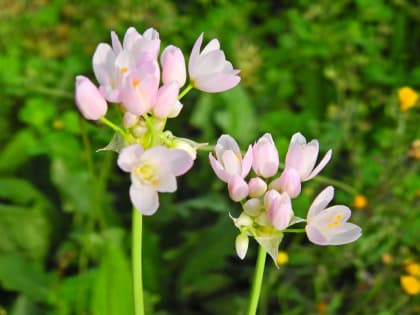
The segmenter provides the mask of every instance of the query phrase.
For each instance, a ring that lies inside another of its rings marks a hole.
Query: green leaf
[[[94,315],[107,315],[134,314],[133,305],[133,294],[132,283],[129,260],[127,258],[121,247],[112,242],[108,242],[106,249],[105,254],[100,265],[95,283],[92,300],[92,310]]]
[[[10,291],[16,291],[24,294],[33,300],[47,302],[48,300],[49,292],[53,279],[50,275],[46,274],[39,266],[33,262],[31,262],[20,256],[14,255],[0,255],[0,282],[3,288]]]
[[[47,123],[57,116],[57,109],[55,105],[50,103],[44,98],[29,98],[19,113],[19,119],[23,122],[34,127],[38,130],[42,132],[46,132],[50,129],[47,125]]]

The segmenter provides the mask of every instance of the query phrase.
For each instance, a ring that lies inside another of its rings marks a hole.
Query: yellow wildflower
[[[405,269],[411,276],[415,276],[420,277],[420,264],[415,262],[410,262],[406,264]]]
[[[419,279],[413,276],[401,276],[400,278],[400,282],[403,289],[407,294],[412,295],[416,295],[420,293],[420,283]]]
[[[387,265],[391,263],[393,259],[393,256],[392,255],[388,253],[384,253],[383,255],[382,253],[381,259],[383,264]]]
[[[356,195],[353,202],[353,206],[357,209],[362,209],[366,207],[368,203],[368,202],[367,198],[363,195]]]
[[[416,103],[419,97],[417,92],[412,89],[413,88],[407,87],[403,87],[398,90],[398,95],[400,103],[400,109],[403,113],[404,112],[415,106]]]
[[[277,256],[277,260],[276,258],[277,263],[279,266],[282,265],[286,264],[288,261],[288,254],[286,252],[282,251],[280,251]]]

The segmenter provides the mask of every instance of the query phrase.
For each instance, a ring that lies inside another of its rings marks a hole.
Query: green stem
[[[133,207],[133,219],[132,242],[132,259],[133,277],[134,297],[135,311],[135,315],[144,315],[144,304],[143,293],[142,270],[142,213]]]
[[[358,193],[356,189],[349,185],[337,180],[323,176],[322,176],[319,175],[315,177],[314,180],[319,182],[333,185],[340,188],[345,191],[352,195],[356,195]]]
[[[301,229],[287,229],[281,231],[284,233],[301,233],[305,232],[305,229],[303,228]]]
[[[125,138],[126,138],[126,132],[122,129],[106,118],[104,117],[103,117],[99,119],[100,121],[115,131],[119,133]]]
[[[248,310],[246,314],[249,315],[256,315],[262,284],[263,277],[266,257],[266,253],[265,249],[261,246],[259,246],[258,254],[257,259],[256,266],[254,274],[249,303]]]
[[[178,97],[178,100],[182,99],[193,87],[193,86],[190,82],[189,85],[183,90],[181,92]]]

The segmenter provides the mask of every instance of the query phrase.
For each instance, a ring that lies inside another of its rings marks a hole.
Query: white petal
[[[218,178],[223,181],[227,183],[229,180],[231,176],[231,175],[226,172],[221,164],[218,160],[216,160],[212,154],[213,153],[209,153],[209,160],[212,168]]]
[[[151,186],[141,185],[131,185],[129,193],[130,194],[130,198],[135,208],[140,211],[145,215],[150,215],[154,214],[157,210],[159,206],[159,201],[158,194]]]
[[[330,203],[334,196],[334,190],[333,186],[329,186],[326,188],[315,198],[310,207],[307,215],[307,219],[308,221],[312,220],[312,218],[318,215],[321,211],[325,209],[328,204]]]
[[[313,225],[320,226],[318,227],[323,227],[335,221],[345,222],[346,221],[350,218],[351,214],[351,210],[347,207],[342,205],[336,205],[326,209],[310,220],[310,224]],[[342,219],[336,220],[333,218],[338,215],[342,215]],[[335,228],[331,228],[331,230],[337,229]]]
[[[335,234],[328,238],[328,244],[333,245],[341,245],[350,243],[358,239],[361,235],[362,231],[360,227],[354,224],[350,223],[345,223],[342,228],[340,232],[340,233]]]
[[[140,158],[144,151],[142,147],[139,145],[135,144],[126,147],[122,149],[118,157],[117,163],[118,165],[123,171],[128,172],[132,172],[137,165],[138,165]]]
[[[330,160],[332,156],[332,150],[330,149],[325,155],[321,161],[318,165],[311,173],[308,177],[303,180],[306,181],[307,181],[311,179],[317,175],[326,165]]]

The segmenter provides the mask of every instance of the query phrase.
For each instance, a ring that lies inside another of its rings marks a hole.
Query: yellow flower
[[[387,265],[391,263],[392,263],[393,257],[390,253],[384,253],[383,255],[382,253],[381,259],[383,263],[383,264]]]
[[[356,195],[353,202],[353,206],[357,209],[362,209],[366,207],[368,203],[368,202],[367,198],[363,195]]]
[[[276,258],[277,263],[279,266],[282,265],[286,264],[288,261],[288,254],[286,252],[282,251],[280,251],[277,256],[277,260]]]
[[[398,90],[398,95],[400,103],[400,109],[403,113],[404,112],[415,106],[416,103],[419,97],[418,93],[411,88],[409,87],[403,87]]]
[[[420,277],[420,263],[410,262],[406,264],[405,269],[411,276],[415,276]]]
[[[403,289],[407,294],[412,295],[416,295],[420,293],[420,283],[419,279],[413,276],[401,276],[400,278],[400,282]]]

